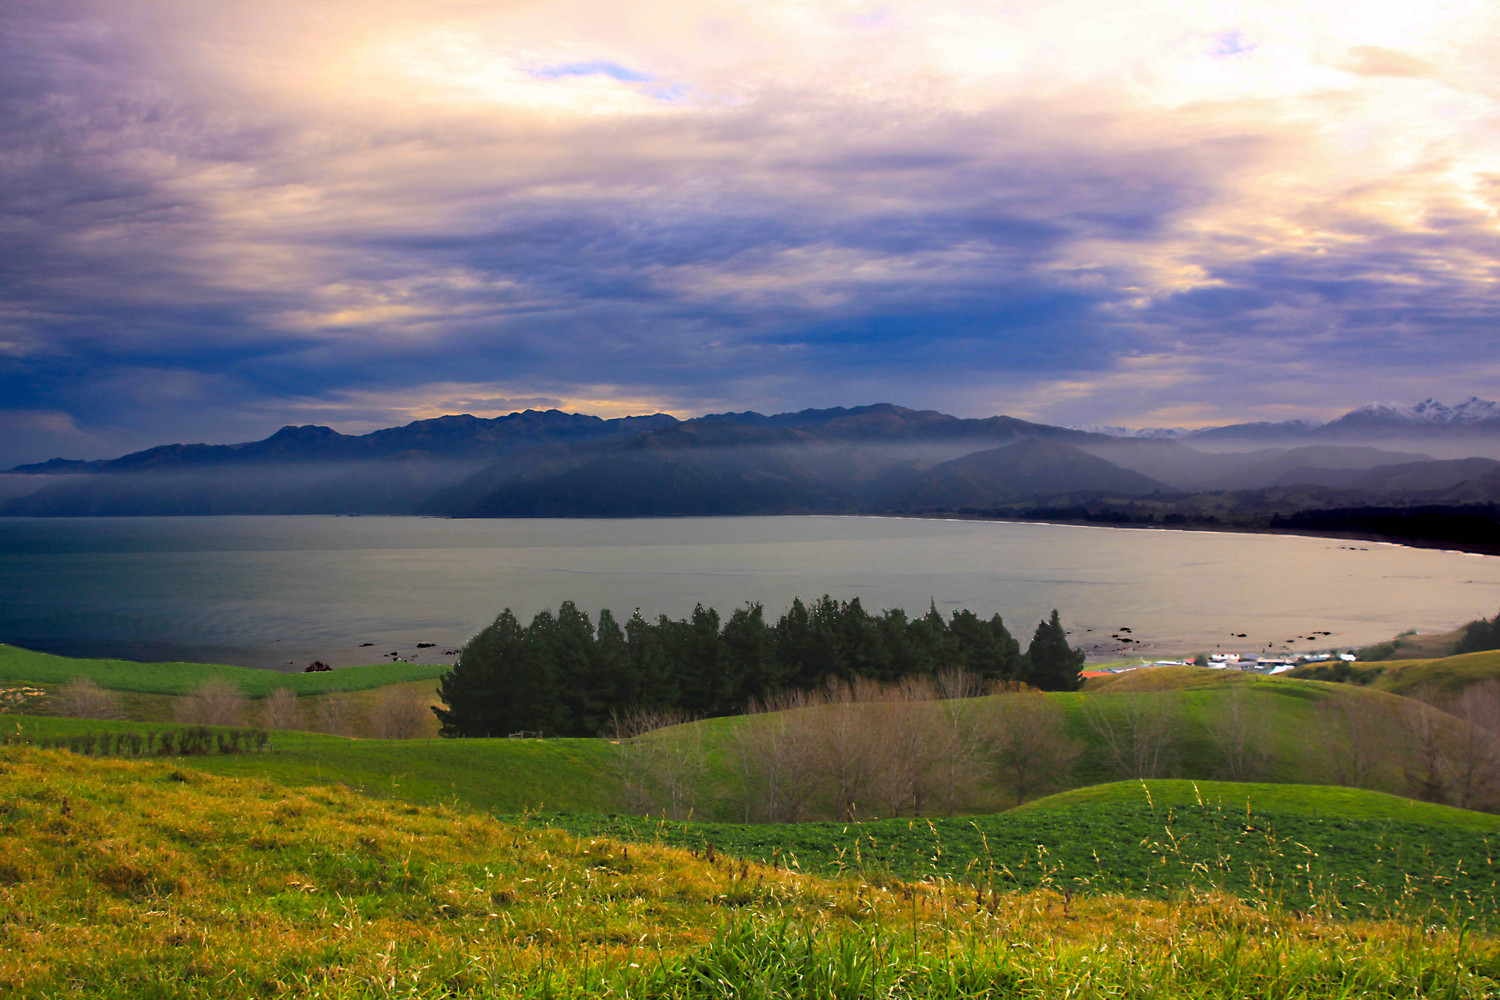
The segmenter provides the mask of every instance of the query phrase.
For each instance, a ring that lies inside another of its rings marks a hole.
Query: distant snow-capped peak
[[[1487,421],[1500,419],[1500,403],[1472,397],[1455,406],[1451,407],[1433,398],[1426,399],[1412,406],[1397,404],[1368,404],[1351,411],[1346,417],[1372,417],[1391,420],[1449,426],[1465,426]]]
[[[1122,426],[1109,426],[1091,425],[1073,427],[1072,429],[1091,433],[1120,438],[1145,438],[1174,439],[1182,436],[1189,432],[1184,428],[1153,428],[1135,429]]]

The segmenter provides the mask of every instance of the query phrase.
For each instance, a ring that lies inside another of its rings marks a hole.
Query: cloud
[[[649,74],[628,68],[607,60],[593,60],[532,68],[527,70],[531,75],[544,79],[555,79],[563,77],[600,75],[622,82],[648,82],[655,78]]]
[[[1217,390],[1228,370],[1273,407],[1362,403],[1370,386],[1408,386],[1416,369],[1454,382],[1449,395],[1500,392],[1493,338],[1497,232],[1495,14],[1486,3],[1372,7],[1353,23],[1339,4],[1018,4],[599,4],[348,3],[16,0],[0,27],[0,285],[0,392],[15,408],[69,414],[102,450],[194,435],[240,440],[306,415],[350,429],[468,400],[660,407],[680,412],[892,401],[979,413],[1018,408],[1067,422],[1119,423],[1157,412],[1165,386],[1134,359],[1172,358],[1174,406],[1243,417]]]
[[[1337,65],[1351,73],[1363,76],[1420,77],[1431,76],[1436,68],[1430,63],[1395,50],[1372,45],[1351,47],[1346,59]]]

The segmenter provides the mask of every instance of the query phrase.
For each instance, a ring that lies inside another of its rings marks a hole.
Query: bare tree
[[[1236,781],[1247,781],[1263,776],[1270,761],[1271,718],[1264,700],[1255,696],[1249,683],[1234,683],[1206,716],[1209,737],[1221,754],[1225,776]]]
[[[1178,715],[1171,703],[1159,694],[1105,693],[1087,703],[1085,717],[1090,727],[1099,738],[1107,765],[1124,778],[1154,778],[1163,776],[1171,767],[1180,727]]]
[[[817,771],[811,711],[824,700],[819,695],[803,692],[791,692],[772,696],[751,705],[750,714],[732,730],[732,742],[741,770],[746,822],[756,811],[773,822],[797,822],[802,816],[814,788]]]
[[[936,705],[935,719],[938,730],[933,752],[933,765],[931,775],[932,792],[947,815],[952,816],[961,802],[970,792],[988,768],[983,753],[985,727],[976,697],[983,689],[982,679],[976,675],[961,671],[944,671],[937,675],[935,682],[941,700]]]
[[[1080,753],[1080,746],[1067,735],[1065,714],[1046,695],[1039,692],[1021,692],[993,697],[985,703],[984,722],[993,761],[1002,781],[1015,796],[1018,805],[1026,800],[1028,795],[1056,783],[1065,776]]]
[[[1448,709],[1461,723],[1450,750],[1450,770],[1453,775],[1457,804],[1468,809],[1494,803],[1494,796],[1500,788],[1500,680],[1491,679],[1467,687],[1455,698],[1450,700]]]
[[[908,810],[918,816],[929,795],[933,773],[944,738],[945,723],[937,697],[938,689],[930,679],[913,677],[881,689],[869,712],[867,723],[871,731],[870,749],[875,757],[874,777],[883,792],[888,815],[897,816]]]
[[[225,680],[214,678],[202,683],[190,694],[179,700],[173,715],[177,721],[197,725],[236,726],[244,724],[248,702],[245,695],[239,687]]]
[[[1418,687],[1404,713],[1412,760],[1405,773],[1414,795],[1433,801],[1447,801],[1467,809],[1487,799],[1500,777],[1500,739],[1494,728],[1500,725],[1500,681],[1470,687],[1453,697],[1431,686]]]
[[[1314,707],[1314,723],[1318,740],[1339,784],[1354,787],[1369,787],[1374,776],[1389,763],[1394,749],[1392,743],[1396,731],[1383,711],[1369,700],[1340,693],[1329,696]]]
[[[336,691],[325,694],[316,703],[314,728],[320,732],[342,736],[353,736],[355,732],[355,722],[359,715],[359,707],[354,696],[347,692]]]
[[[429,707],[429,700],[423,692],[406,686],[390,686],[379,691],[370,709],[368,718],[370,734],[375,738],[397,740],[421,738],[435,718]]]
[[[702,727],[688,724],[692,719],[680,710],[637,710],[615,719],[614,729],[626,801],[630,808],[642,812],[658,809],[675,818],[684,818],[691,812],[699,781],[705,769]]]
[[[1413,699],[1404,707],[1403,716],[1409,743],[1410,757],[1404,772],[1410,789],[1415,797],[1434,802],[1446,802],[1450,789],[1451,777],[1447,752],[1444,743],[1444,713],[1418,699]]]
[[[867,804],[877,788],[876,777],[879,767],[876,739],[866,713],[861,710],[860,700],[873,700],[877,686],[870,682],[857,679],[852,682],[836,682],[828,686],[826,703],[810,714],[814,727],[812,735],[834,815],[847,820],[857,819],[861,801]]]
[[[54,704],[55,714],[68,717],[98,719],[118,719],[124,717],[119,697],[115,692],[104,689],[91,679],[84,677],[79,677],[70,681],[57,695]]]
[[[304,714],[300,706],[298,697],[288,688],[281,686],[262,699],[260,711],[261,726],[269,730],[288,730],[301,729],[305,725]]]

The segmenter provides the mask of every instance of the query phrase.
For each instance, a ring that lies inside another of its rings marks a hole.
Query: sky
[[[1450,2],[947,2],[318,0],[6,0],[0,25],[0,463],[109,456],[158,443],[255,440],[288,423],[321,423],[354,433],[447,413],[495,414],[549,406],[607,416],[896,403],[968,416],[1007,414],[1063,425],[1183,426],[1333,416],[1363,402],[1500,397],[1500,7],[1489,0]]]

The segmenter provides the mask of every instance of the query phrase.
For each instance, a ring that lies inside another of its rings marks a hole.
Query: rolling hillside
[[[1367,663],[1357,662],[1349,665],[1345,679],[1348,683],[1398,695],[1409,696],[1424,688],[1441,695],[1453,695],[1473,684],[1489,681],[1500,681],[1500,650],[1424,659],[1397,659]],[[1326,667],[1316,664],[1300,667],[1291,672],[1291,676],[1321,679],[1333,673]]]
[[[1105,783],[1133,773],[1207,780],[1229,777],[1299,784],[1353,783],[1398,795],[1414,790],[1408,775],[1419,772],[1421,761],[1404,734],[1412,702],[1374,687],[1183,668],[1159,668],[1092,682],[1086,691],[1037,696],[1060,712],[1064,737],[1076,751],[1075,763],[1061,771],[1051,767],[1027,787],[1024,797]],[[699,762],[668,800],[660,790],[631,792],[641,761],[605,739],[377,741],[306,733],[273,734],[270,754],[208,756],[195,765],[218,773],[263,776],[297,787],[337,780],[372,794],[423,804],[456,801],[490,812],[663,810],[725,820],[751,817],[763,809],[761,780],[747,773],[743,755],[760,734],[802,725],[807,739],[828,738],[818,727],[819,713],[850,712],[851,731],[889,735],[907,724],[879,703],[836,708],[808,708],[792,713],[712,719],[642,736],[637,752],[669,758],[680,752]],[[1015,805],[1018,793],[1002,771],[983,770],[927,802],[924,814],[947,812],[985,813]],[[13,714],[5,726],[25,738],[40,740],[101,731],[143,733],[168,728],[169,707],[142,721],[122,723]],[[990,741],[1004,695],[951,702],[953,724]],[[1153,726],[1165,727],[1145,764],[1112,744]],[[868,777],[857,799],[862,817],[890,814],[879,778]],[[802,819],[833,818],[823,777],[815,777]],[[1441,714],[1434,716],[1442,740],[1458,740],[1462,723]],[[931,724],[946,725],[941,702],[918,705]],[[1238,741],[1224,737],[1232,718],[1244,723]],[[324,674],[268,676],[336,680],[344,670]],[[87,669],[108,682],[110,670],[84,660]],[[190,665],[183,665],[174,689],[187,689]],[[55,671],[68,661],[52,657],[47,663]],[[909,731],[929,740],[935,729]]]
[[[944,856],[942,869],[902,874],[879,856],[844,860],[845,874],[808,875],[784,856],[769,864],[699,843],[690,849],[588,833],[578,837],[533,823],[505,823],[453,809],[383,803],[336,786],[293,791],[269,781],[215,777],[181,765],[88,760],[64,753],[0,748],[0,992],[12,997],[407,997],[568,998],[644,996],[671,998],[906,997],[955,1000],[994,996],[998,987],[1022,996],[1166,995],[1218,1000],[1243,997],[1353,995],[1379,1000],[1433,994],[1475,1000],[1500,990],[1488,868],[1468,862],[1460,885],[1452,880],[1455,850],[1472,859],[1462,831],[1441,831],[1417,842],[1389,836],[1375,848],[1392,861],[1420,853],[1413,890],[1387,899],[1378,880],[1355,892],[1309,896],[1298,887],[1345,889],[1337,865],[1316,865],[1264,835],[1248,852],[1246,901],[1211,886],[1216,870],[1169,846],[1174,822],[1145,842],[1078,862],[1094,873],[1073,878],[1072,859],[1000,855],[981,842]],[[1157,887],[1185,877],[1195,890],[1163,900]],[[951,876],[946,867],[962,856],[986,862]],[[1036,826],[1025,853],[1054,835]],[[1363,844],[1358,831],[1345,829],[1337,843]],[[1061,819],[1067,808],[1029,814]]]

